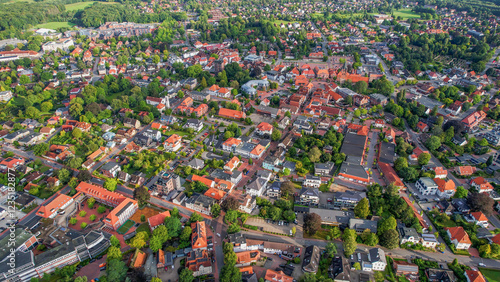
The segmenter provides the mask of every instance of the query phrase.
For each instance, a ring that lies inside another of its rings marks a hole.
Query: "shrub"
[[[80,211],[79,216],[81,217],[85,217],[87,213],[86,211]]]
[[[90,217],[89,217],[91,221],[95,221],[96,219],[96,215],[92,214],[94,215],[90,215]]]
[[[69,222],[70,224],[75,225],[77,223],[77,219],[75,218],[71,218]]]
[[[84,222],[82,222],[80,226],[82,228],[80,229],[85,229],[86,228],[88,224]]]
[[[102,214],[102,213],[106,212],[106,207],[102,206],[99,206],[97,210],[98,212],[98,213]]]

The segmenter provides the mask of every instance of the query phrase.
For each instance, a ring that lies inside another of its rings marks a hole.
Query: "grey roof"
[[[200,205],[206,208],[210,208],[213,204],[215,201],[215,200],[211,198],[201,194],[196,193],[192,193],[194,194],[189,198],[186,200],[186,204],[189,204]]]
[[[308,180],[317,181],[321,181],[321,178],[318,176],[310,175],[306,175],[305,179]]]
[[[40,254],[35,257],[35,265],[40,266],[49,262],[57,258],[59,258],[68,254],[75,251],[76,250],[72,242],[68,242],[65,244],[63,244],[56,247]]]
[[[385,253],[382,249],[378,248],[374,248],[369,251],[370,261],[371,262],[382,262],[387,263],[386,260]]]
[[[409,228],[404,226],[400,226],[398,230],[400,235],[400,238],[403,239],[409,239],[407,238],[413,237],[418,240],[419,236],[420,237],[415,228]]]
[[[351,133],[347,134],[345,134],[341,151],[343,153],[347,156],[356,156],[360,157],[363,156],[364,152],[364,147],[366,143],[367,137],[368,136],[359,135]]]
[[[306,248],[303,260],[302,269],[306,272],[317,272],[319,265],[320,255],[320,251],[319,247],[315,245],[311,245]]]
[[[187,166],[194,168],[203,168],[205,165],[203,161],[199,159],[193,158],[195,159],[193,159],[187,163]]]
[[[437,185],[431,178],[427,177],[423,177],[418,180],[427,187],[437,187]]]
[[[333,168],[334,164],[333,162],[329,162],[325,163],[315,163],[314,166],[315,171],[319,169],[322,170],[331,170]]]
[[[380,148],[380,153],[379,162],[390,164],[394,163],[396,156],[395,150],[396,146],[394,143],[388,143],[382,142]]]
[[[272,173],[266,170],[258,170],[256,174],[258,177],[263,178],[270,178],[272,174]]]
[[[103,170],[110,170],[119,165],[115,162],[108,162],[104,164],[101,168]]]
[[[268,181],[260,177],[255,179],[245,187],[248,191],[249,189],[252,190],[260,191],[262,188],[266,186],[267,182]]]
[[[365,170],[364,167],[358,164],[350,164],[345,162],[341,165],[340,172],[341,173],[343,173],[349,175],[355,176],[360,178],[367,179],[369,178],[368,174]]]
[[[299,196],[318,197],[319,197],[319,192],[318,188],[302,188],[299,193]]]
[[[334,195],[335,200],[354,201],[358,201],[359,202],[362,198],[366,198],[366,193],[364,192],[355,191],[349,190],[347,190],[343,192],[342,191],[336,192],[335,191]]]
[[[317,214],[322,218],[322,222],[324,222],[336,224],[342,224],[346,225],[348,224],[350,219],[354,217],[354,213],[350,211],[346,211],[332,210],[313,208],[309,208],[308,212]]]
[[[28,240],[31,236],[33,236],[30,232],[26,231],[22,228],[17,227],[14,232],[14,241],[10,241],[10,232],[7,232],[3,233],[0,239],[0,261],[2,261],[6,256],[10,254],[10,248],[17,248],[22,244]]]
[[[352,229],[356,230],[358,232],[362,232],[367,229],[369,229],[372,233],[376,233],[377,231],[377,221],[362,219],[351,218],[349,221],[349,228]]]

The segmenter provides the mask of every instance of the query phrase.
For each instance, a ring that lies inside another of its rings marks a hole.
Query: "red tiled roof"
[[[467,277],[468,282],[486,282],[486,280],[483,275],[480,271],[472,270],[466,270],[465,273]]]
[[[448,227],[444,229],[450,232],[451,238],[449,239],[453,240],[455,239],[460,243],[464,243],[471,244],[471,241],[468,235],[464,229],[462,229],[464,228],[460,226],[458,227]]]
[[[170,217],[171,215],[169,211],[165,211],[165,212],[158,214],[148,218],[148,222],[151,229],[152,229],[157,226],[163,224],[165,220],[165,218]]]

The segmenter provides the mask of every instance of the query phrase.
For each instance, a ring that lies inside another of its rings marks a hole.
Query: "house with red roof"
[[[222,200],[227,193],[224,191],[220,190],[216,188],[211,187],[203,194],[206,196],[210,198],[214,199],[219,202]]]
[[[246,114],[244,112],[230,109],[222,108],[220,108],[218,114],[220,116],[225,118],[234,119],[246,118]]]
[[[193,250],[200,249],[207,249],[208,244],[207,237],[206,226],[204,221],[199,221],[201,222],[195,222],[191,223],[192,235],[191,237],[192,247]]]
[[[262,122],[257,126],[256,131],[256,133],[261,135],[268,134],[266,135],[271,135],[273,131],[273,126],[270,124],[266,122]]]
[[[234,150],[243,142],[239,139],[231,137],[224,142],[222,146],[223,148],[223,150],[227,151],[234,152]]]
[[[14,169],[21,165],[24,165],[25,162],[23,158],[13,157],[9,157],[5,159],[3,159],[0,163],[0,170],[5,171],[9,169]]]
[[[428,132],[429,130],[429,126],[425,123],[424,123],[421,121],[420,120],[417,124],[417,128],[418,128],[420,132]]]
[[[61,212],[74,202],[73,198],[63,194],[58,194],[57,197],[56,197],[51,200],[49,200],[40,206],[40,207],[36,213],[36,215],[40,216],[44,218],[53,218],[59,213],[57,212]]]
[[[476,168],[471,166],[458,166],[460,167],[456,167],[456,169],[455,169],[458,174],[462,176],[469,176],[473,174],[476,170]]]
[[[165,140],[163,145],[165,150],[171,152],[175,152],[181,148],[182,142],[182,137],[176,134],[173,134]]]
[[[438,187],[436,193],[440,198],[444,198],[448,199],[452,197],[455,194],[456,190],[456,186],[453,180],[447,180],[447,181],[441,178],[434,178],[434,182],[436,183]]]
[[[466,270],[465,273],[464,272],[467,282],[486,282],[486,280],[482,273],[480,271],[470,269],[472,270]]]
[[[472,212],[470,215],[476,225],[478,225],[484,228],[488,228],[489,226],[488,219],[485,214],[480,211],[476,212]]]
[[[169,211],[165,211],[163,212],[148,218],[148,223],[151,231],[152,231],[161,225],[164,224],[166,218],[171,216],[170,212]]]
[[[378,162],[377,165],[382,176],[388,185],[392,183],[401,190],[405,190],[407,188],[406,187],[403,182],[397,174],[393,167],[389,164],[382,162]]]
[[[480,124],[486,117],[486,113],[483,111],[477,111],[472,113],[466,117],[461,121],[469,132]]]
[[[138,209],[138,205],[137,201],[133,200],[134,199],[125,198],[121,203],[112,210],[104,220],[104,224],[108,227],[116,230],[128,220]]]
[[[483,193],[492,192],[494,188],[491,184],[482,177],[475,177],[471,182],[471,186],[476,189],[479,193]]]
[[[465,250],[469,249],[472,243],[466,231],[460,226],[456,227],[446,227],[445,229],[450,240],[455,246],[456,249],[459,250],[465,249]]]
[[[446,169],[442,167],[433,167],[429,169],[432,170],[435,172],[435,178],[441,178],[443,179],[447,177],[447,173],[448,173]]]
[[[235,156],[225,164],[224,169],[224,170],[233,171],[234,169],[238,167],[238,166],[241,162],[239,158]]]
[[[413,161],[417,161],[419,156],[423,153],[429,153],[429,151],[425,151],[420,148],[421,147],[417,147],[413,150],[412,154],[409,157],[410,160]]]

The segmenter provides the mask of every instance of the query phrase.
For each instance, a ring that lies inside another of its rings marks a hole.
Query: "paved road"
[[[418,256],[425,260],[437,261],[439,263],[451,263],[456,258],[460,264],[471,266],[477,266],[481,262],[485,264],[487,268],[500,269],[500,260],[487,259],[449,254],[449,253],[414,251],[416,250],[398,249],[391,250],[383,248],[387,255],[403,258],[414,258]],[[278,236],[260,232],[250,231],[242,231],[242,232],[246,238],[261,240],[266,240],[283,243],[290,243],[305,247],[311,245],[316,245],[321,248],[324,248],[328,242],[324,240],[294,238]],[[357,251],[365,251],[373,247],[358,244]],[[338,253],[342,253],[343,251],[342,243],[336,239],[336,241]]]
[[[2,145],[2,150],[7,151],[9,151],[17,155],[27,159],[39,159],[41,160],[43,164],[55,169],[61,169],[65,167],[65,166],[53,161],[48,160],[34,155],[32,151],[23,151],[15,148],[14,146],[10,145],[4,145],[3,147]]]

